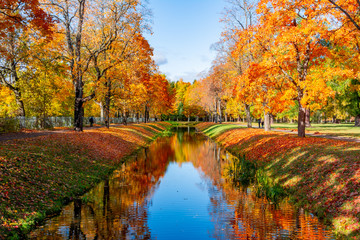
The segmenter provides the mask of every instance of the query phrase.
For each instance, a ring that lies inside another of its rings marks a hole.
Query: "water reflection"
[[[37,239],[332,239],[330,235],[315,217],[295,209],[285,201],[276,207],[263,198],[257,198],[251,189],[236,190],[222,177],[224,167],[232,156],[222,150],[212,141],[188,128],[177,130],[174,136],[159,139],[130,162],[115,172],[109,180],[102,182],[79,200],[74,201],[63,209],[60,215],[47,221],[45,225],[30,234],[30,238]]]

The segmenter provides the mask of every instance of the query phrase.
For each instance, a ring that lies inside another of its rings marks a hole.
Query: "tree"
[[[28,59],[32,53],[31,48],[32,40],[42,38],[50,38],[52,33],[53,23],[51,17],[41,9],[38,1],[34,0],[17,1],[11,0],[5,0],[0,3],[0,83],[11,90],[14,94],[18,108],[17,115],[21,116],[25,116],[25,109],[22,97],[21,82],[21,73],[24,68]]]
[[[310,1],[286,1],[262,0],[259,6],[259,10],[262,14],[259,29],[255,37],[258,44],[264,52],[262,63],[269,70],[273,70],[268,74],[275,75],[283,75],[289,88],[282,93],[288,98],[295,99],[298,103],[299,108],[298,119],[298,136],[305,137],[305,123],[306,109],[309,105],[309,99],[325,89],[317,86],[323,87],[327,85],[321,83],[330,80],[324,78],[316,79],[312,74],[318,76],[313,69],[317,68],[329,54],[328,47],[321,43],[330,37],[329,24],[320,12],[319,6]],[[322,84],[315,85],[315,80]],[[266,33],[266,39],[263,38]]]
[[[35,0],[4,0],[0,2],[0,38],[7,38],[8,34],[20,29],[30,29],[34,28],[41,31],[45,35],[50,35],[52,31],[53,23],[52,19],[40,6],[39,1]]]

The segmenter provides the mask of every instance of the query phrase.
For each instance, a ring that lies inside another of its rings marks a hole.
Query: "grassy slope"
[[[86,132],[78,133],[71,131],[61,134],[56,134],[34,138],[9,141],[0,143],[0,239],[17,235],[21,237],[25,233],[32,228],[37,221],[41,220],[47,215],[57,212],[63,205],[73,198],[80,195],[106,177],[125,160],[125,158],[138,149],[145,146],[160,133],[169,127],[170,123],[152,123],[150,124],[137,124],[108,129],[104,128],[88,130]]]
[[[203,131],[235,154],[245,153],[248,160],[256,161],[266,166],[268,174],[291,192],[293,199],[302,206],[321,217],[323,217],[332,222],[337,233],[356,239],[360,238],[360,144],[312,137],[300,138],[292,134],[287,134],[276,132],[266,132],[260,129],[252,129],[240,128],[236,125],[214,125],[210,123],[203,123],[198,125],[198,129]]]

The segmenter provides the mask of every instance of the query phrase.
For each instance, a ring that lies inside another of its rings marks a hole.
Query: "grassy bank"
[[[0,239],[7,238],[23,238],[26,233],[45,217],[58,212],[63,205],[82,194],[101,180],[104,179],[130,155],[140,148],[145,146],[157,136],[170,127],[171,123],[150,123],[148,124],[137,124],[107,129],[105,128],[93,129],[78,133],[72,131],[33,138],[0,142]]]
[[[263,166],[268,176],[278,183],[290,193],[295,203],[314,213],[319,217],[330,222],[334,227],[336,233],[346,238],[355,239],[360,239],[360,144],[356,143],[313,137],[300,138],[294,135],[276,132],[266,132],[261,129],[253,129],[241,128],[237,125],[215,125],[211,123],[202,123],[197,125],[198,129],[210,136],[234,154],[245,154],[247,160],[256,161],[258,165]]]

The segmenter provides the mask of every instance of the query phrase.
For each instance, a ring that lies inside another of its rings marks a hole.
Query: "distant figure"
[[[261,122],[262,128],[264,127],[264,121]]]
[[[90,126],[91,127],[93,127],[94,119],[92,116],[89,118]]]
[[[261,126],[261,118],[258,119],[258,125],[260,129]]]

